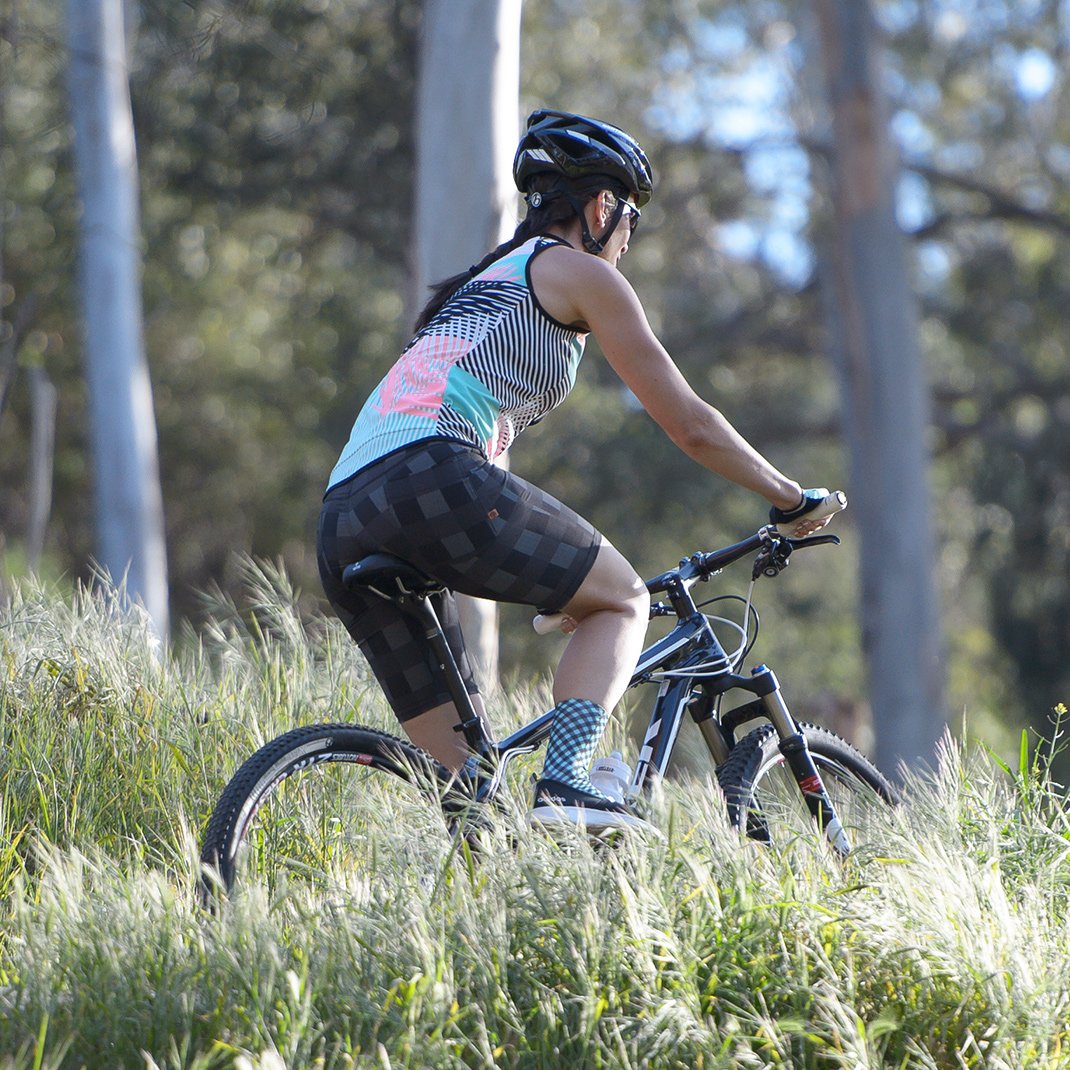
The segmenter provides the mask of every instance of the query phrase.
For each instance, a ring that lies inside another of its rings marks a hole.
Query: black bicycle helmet
[[[534,176],[549,172],[573,179],[609,176],[621,183],[634,197],[639,208],[649,202],[653,189],[652,171],[646,156],[637,142],[622,130],[605,122],[571,113],[537,109],[528,119],[526,132],[520,141],[514,161],[513,172],[516,185],[521,192],[529,192],[528,184]]]

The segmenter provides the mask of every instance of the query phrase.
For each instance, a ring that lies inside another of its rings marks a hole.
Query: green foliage
[[[155,378],[169,538],[181,609],[190,610],[187,591],[216,579],[231,585],[230,559],[235,550],[285,555],[298,574],[316,583],[311,544],[316,507],[357,398],[389,364],[403,335],[404,250],[407,238],[406,199],[412,173],[411,113],[417,4],[364,3],[292,5],[271,3],[177,8],[170,3],[145,6],[133,83],[145,195],[149,349],[159,359]]]
[[[147,339],[157,416],[174,604],[181,615],[194,610],[191,592],[216,580],[234,585],[231,556],[243,550],[288,557],[296,573],[317,584],[311,546],[316,506],[358,397],[382,374],[403,339],[404,261],[412,154],[410,119],[418,4],[359,3],[181,5],[144,3],[131,42],[131,86],[138,140],[145,256],[144,294]],[[87,562],[92,553],[83,384],[77,362],[78,332],[71,294],[76,228],[64,111],[62,28],[41,5],[30,5],[22,21],[9,20],[3,44],[15,62],[4,66],[10,148],[4,138],[5,212],[6,320],[16,325],[19,363],[41,363],[60,391],[56,464],[56,514],[49,549],[67,564]],[[26,528],[26,451],[30,416],[19,378],[0,426],[4,535],[14,541]]]
[[[996,643],[1010,661],[978,666],[977,679],[998,668],[1005,694],[992,694],[990,708],[1001,718],[1020,693],[1043,715],[1066,698],[1070,684],[1067,666],[1067,513],[1070,490],[1067,424],[1070,419],[1070,374],[1062,312],[1068,292],[1066,158],[1068,85],[1052,32],[1057,13],[1050,5],[994,6],[978,20],[963,13],[883,4],[890,36],[897,125],[908,171],[912,228],[918,251],[918,283],[935,397],[936,444],[947,491],[941,534],[951,550],[944,558],[949,590],[969,592],[964,602],[949,600],[950,630],[967,629],[987,615]]]
[[[67,384],[60,394],[57,420],[61,445],[56,459],[57,479],[67,504],[65,543],[84,559],[88,550],[88,518],[92,510],[83,443],[67,433],[85,406],[85,388],[78,375],[73,280],[75,255],[73,241],[77,218],[63,81],[66,57],[62,44],[61,9],[55,5],[35,4],[31,10],[5,3],[0,19],[0,518],[0,547],[24,534],[30,519],[26,475],[30,415],[26,368],[43,367],[51,377]]]
[[[321,488],[358,405],[404,344],[415,299],[407,285],[419,0],[221,0],[197,4],[141,2],[131,26],[131,79],[141,176],[146,332],[159,429],[173,607],[180,618],[199,614],[196,590],[241,587],[240,554],[281,559],[314,609],[320,591],[311,549]],[[1067,84],[1054,43],[1063,39],[1057,4],[976,4],[969,18],[955,9],[887,0],[875,5],[885,34],[894,130],[904,154],[903,218],[916,250],[916,280],[934,396],[935,477],[952,710],[968,705],[991,738],[1067,698],[1067,454],[1070,383],[1065,349]],[[819,149],[799,139],[812,126],[804,7],[783,0],[674,2],[529,0],[524,5],[521,110],[542,104],[610,115],[644,135],[660,184],[624,266],[645,301],[654,326],[692,383],[778,464],[808,484],[845,484],[835,379],[823,358],[823,315],[808,228],[826,212]],[[59,390],[55,486],[43,574],[89,578],[93,543],[79,331],[73,291],[76,221],[66,115],[62,10],[41,0],[0,5],[0,541],[6,571],[19,569],[29,518],[30,366],[42,368]],[[728,541],[751,529],[764,510],[753,498],[694,468],[634,406],[592,346],[569,406],[518,443],[513,466],[590,517],[646,575],[693,550]],[[863,695],[862,639],[851,625],[857,594],[843,554],[792,572],[769,598],[770,639],[795,680],[817,675],[806,701]],[[527,623],[506,612],[506,671],[529,676],[546,662],[519,639]]]
[[[815,834],[771,852],[730,835],[715,789],[704,776],[669,784],[655,807],[665,839],[635,839],[601,851],[580,837],[550,842],[524,824],[525,778],[512,785],[513,804],[484,837],[481,860],[457,850],[430,806],[398,813],[387,789],[371,780],[352,834],[373,847],[372,864],[356,873],[326,859],[314,880],[265,874],[212,915],[197,906],[197,840],[215,795],[251,747],[294,723],[348,716],[387,723],[362,666],[332,622],[307,629],[282,572],[248,564],[242,605],[221,598],[182,661],[161,660],[141,617],[123,614],[114,590],[62,599],[32,584],[19,585],[0,619],[0,1067],[11,1068],[121,1065],[196,1070],[298,1067],[769,1067],[1052,1068],[1064,1065],[1070,1034],[1067,976],[1070,816],[1045,754],[1026,754],[1016,770],[948,742],[936,773],[909,778],[906,804],[877,823],[848,865],[837,864]],[[509,718],[529,714],[518,694]]]

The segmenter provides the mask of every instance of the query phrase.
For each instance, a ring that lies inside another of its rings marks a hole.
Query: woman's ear
[[[588,226],[593,229],[599,229],[605,226],[607,219],[605,211],[606,191],[600,191],[584,205],[584,212],[587,218]]]
[[[607,225],[612,215],[613,209],[613,196],[610,191],[604,189],[599,191],[597,198],[600,221],[603,226]]]

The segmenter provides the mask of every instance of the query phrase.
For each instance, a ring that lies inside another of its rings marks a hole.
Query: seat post
[[[479,756],[488,756],[493,745],[482,719],[475,710],[455,658],[449,646],[437,614],[429,598],[421,594],[408,594],[399,599],[404,608],[416,615],[424,625],[426,635],[438,660],[439,668],[443,673],[447,688],[461,718],[461,723],[454,729],[463,734],[472,753]]]
[[[463,734],[471,752],[481,758],[490,756],[495,748],[483,721],[475,709],[430,597],[446,589],[444,585],[407,562],[391,554],[381,552],[371,554],[344,567],[342,571],[342,582],[346,587],[367,589],[392,602],[402,610],[420,621],[444,678],[449,694],[462,721],[454,730]]]

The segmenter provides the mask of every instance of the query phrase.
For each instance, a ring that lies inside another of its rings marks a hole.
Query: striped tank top
[[[562,402],[573,386],[587,335],[555,321],[540,307],[530,283],[530,264],[541,251],[562,242],[543,236],[533,238],[493,264],[454,293],[436,316],[418,333],[364,404],[328,483],[328,490],[387,454],[425,439],[446,437],[476,447],[491,460],[503,453],[520,433]]]

